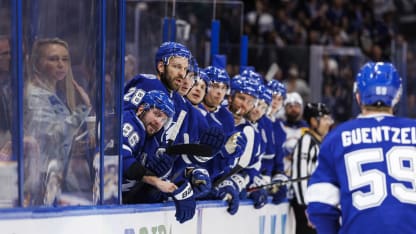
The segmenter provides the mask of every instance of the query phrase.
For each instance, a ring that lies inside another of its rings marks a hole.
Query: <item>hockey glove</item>
[[[211,190],[212,186],[210,176],[207,170],[203,168],[196,168],[198,169],[193,169],[191,173],[191,183],[195,194],[195,198],[200,198],[205,196],[209,194]]]
[[[267,198],[268,194],[266,190],[264,189],[260,189],[250,193],[249,198],[253,200],[255,209],[259,209],[262,208],[267,202]]]
[[[179,186],[179,188],[172,193],[172,197],[174,201],[176,209],[176,213],[175,214],[176,220],[180,222],[181,223],[183,223],[193,218],[196,208],[196,203],[193,191],[190,182],[186,182]]]
[[[233,133],[227,140],[225,144],[225,152],[229,155],[235,156],[236,157],[240,156],[244,149],[247,143],[247,139],[245,135],[243,133],[238,131],[238,132]]]
[[[238,211],[239,205],[239,193],[238,189],[235,185],[235,183],[231,180],[228,179],[223,181],[215,188],[216,192],[216,197],[219,199],[224,200],[228,202],[228,207],[227,212],[228,212],[232,215],[233,215]]]
[[[273,197],[272,202],[275,204],[279,204],[282,202],[286,201],[287,193],[287,185],[285,184],[281,184],[288,180],[288,178],[285,174],[281,173],[277,173],[279,174],[275,174],[272,178],[272,183],[274,183],[275,184],[271,187],[270,192],[271,193]]]
[[[168,155],[164,153],[165,148],[159,148],[155,155],[148,155],[145,161],[145,167],[153,172],[158,176],[160,177],[165,175],[170,171],[173,166],[176,157]]]
[[[200,139],[200,143],[210,145],[212,148],[212,155],[214,155],[218,153],[224,144],[225,138],[224,130],[218,127],[211,127],[206,129],[201,133]]]
[[[247,178],[242,175],[238,174],[235,174],[230,177],[230,178],[234,183],[239,193],[240,200],[246,199],[247,197],[247,193],[246,189],[247,183]]]

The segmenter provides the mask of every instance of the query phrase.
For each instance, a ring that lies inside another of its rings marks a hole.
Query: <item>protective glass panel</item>
[[[24,32],[26,58],[24,100],[24,136],[33,140],[30,145],[31,149],[24,152],[25,165],[24,170],[24,193],[26,206],[40,206],[87,205],[92,204],[94,175],[92,168],[94,155],[97,151],[97,125],[95,119],[97,109],[96,90],[98,79],[96,73],[97,26],[94,1],[72,0],[74,1],[58,0],[54,1],[42,0],[33,1],[25,0],[23,4]]]
[[[407,68],[406,66],[407,74],[407,90],[406,88],[407,96],[407,100],[405,100],[407,104],[407,106],[408,116],[412,118],[416,118],[416,43],[413,44],[408,47],[408,53],[406,57],[407,63]]]
[[[13,120],[16,113],[16,108],[12,105],[14,96],[12,92],[13,89],[11,67],[12,51],[11,40],[11,1],[7,0],[1,0],[0,3],[0,182],[1,186],[0,191],[0,208],[14,207],[18,201],[17,159],[13,153],[13,131],[15,130],[13,127]]]
[[[219,54],[223,54],[227,56],[227,63],[235,65],[238,65],[240,61],[240,49],[239,45],[242,33],[243,3],[234,1],[217,1],[215,7],[212,1],[199,1],[197,2],[185,1],[146,1],[126,1],[126,60],[125,81],[127,81],[137,73],[155,73],[154,57],[157,50],[163,40],[163,23],[165,18],[176,19],[176,36],[175,41],[182,43],[188,47],[197,60],[200,67],[204,67],[210,65],[210,56],[211,24],[214,19],[220,21],[220,31]],[[131,69],[127,67],[130,62],[135,65]],[[169,31],[168,38],[171,39],[172,32]]]
[[[103,156],[104,154],[104,164],[102,168],[104,175],[102,204],[118,204],[118,170],[119,150],[118,141],[119,137],[120,121],[116,116],[118,98],[121,97],[118,78],[121,78],[116,72],[118,45],[118,40],[117,42],[119,25],[118,18],[118,0],[107,0],[106,42],[106,56],[105,79],[105,105],[104,112],[105,118]]]
[[[318,90],[321,92],[315,92],[315,100],[325,103],[331,111],[333,117],[336,124],[343,122],[355,117],[360,112],[353,95],[353,85],[355,81],[355,76],[360,68],[366,61],[365,57],[358,48],[326,47],[312,46],[311,49],[310,62],[311,74],[310,79],[311,89],[316,91]]]

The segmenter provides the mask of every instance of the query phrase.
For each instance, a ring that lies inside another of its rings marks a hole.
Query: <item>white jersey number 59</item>
[[[388,175],[399,181],[407,182],[412,184],[412,188],[408,188],[401,182],[386,184],[386,173],[377,169],[372,169],[363,171],[364,164],[381,162],[384,160],[382,148],[378,148],[359,150],[351,152],[345,155],[345,163],[350,191],[367,186],[371,187],[368,192],[357,191],[352,193],[353,206],[360,210],[378,206],[384,201],[388,194],[388,186],[390,186],[390,190],[393,196],[401,202],[406,203],[416,204],[416,147],[396,146],[390,149],[386,154],[387,171]]]

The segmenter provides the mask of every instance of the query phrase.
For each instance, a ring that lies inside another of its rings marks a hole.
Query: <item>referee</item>
[[[315,169],[320,145],[323,138],[328,132],[333,122],[333,120],[327,107],[322,103],[307,103],[304,108],[303,117],[308,123],[310,127],[298,141],[293,153],[292,174],[292,179],[296,179],[310,176]],[[307,189],[307,179],[292,183],[292,189],[295,195],[291,202],[291,205],[294,211],[296,222],[296,234],[301,234],[316,233],[315,229],[311,228],[308,224],[307,218],[305,214],[306,207],[305,196]]]

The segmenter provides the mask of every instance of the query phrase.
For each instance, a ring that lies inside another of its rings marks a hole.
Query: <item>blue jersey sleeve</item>
[[[276,120],[273,124],[273,128],[275,143],[275,155],[273,159],[273,167],[271,173],[274,174],[284,172],[284,161],[283,163],[284,158],[283,143],[285,142],[286,138],[286,133],[283,128],[283,124],[280,120]]]
[[[271,174],[273,169],[273,166],[274,158],[276,154],[276,144],[274,136],[273,125],[272,121],[268,118],[268,117],[264,116],[259,120],[259,129],[262,141],[264,144],[264,154],[262,158],[261,166],[261,170],[260,170],[263,175],[272,176]]]
[[[137,161],[137,157],[141,154],[141,151],[144,145],[146,134],[144,127],[140,120],[137,117],[134,111],[130,110],[123,112],[123,121],[122,134],[123,144],[122,148],[123,158],[123,171],[125,172],[133,163]]]

